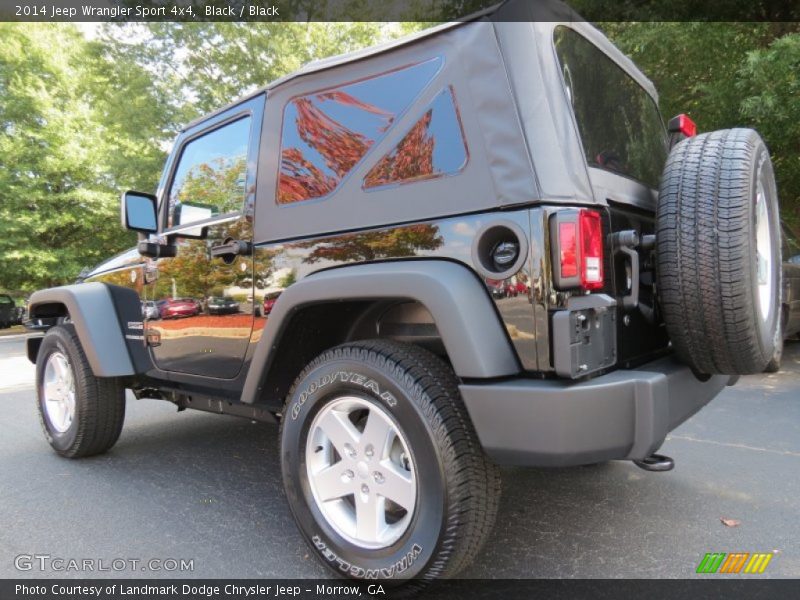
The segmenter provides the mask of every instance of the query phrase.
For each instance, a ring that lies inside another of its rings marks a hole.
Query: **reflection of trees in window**
[[[168,195],[169,226],[175,226],[174,211],[180,205],[205,210],[181,211],[180,224],[185,224],[201,220],[215,214],[235,212],[241,209],[245,195],[248,139],[250,135],[251,117],[243,117],[191,140],[183,147]]]
[[[433,163],[434,138],[429,135],[428,129],[430,125],[433,111],[431,109],[415,124],[393,152],[385,156],[369,173],[365,179],[365,187],[373,187],[411,179],[434,176]]]
[[[181,182],[176,182],[169,200],[170,204],[170,216],[179,204],[195,205],[211,207],[214,214],[223,214],[240,210],[245,196],[246,174],[246,157],[242,155],[234,157],[219,157],[209,161],[193,165]],[[191,221],[182,220],[181,225]]]
[[[441,64],[439,57],[424,62],[337,88],[295,98],[285,106],[281,144],[281,161],[277,194],[277,202],[283,204],[322,197],[332,192],[369,150],[386,132],[434,76]]]
[[[429,110],[417,121],[394,149],[380,160],[370,171],[364,179],[364,188],[370,188],[395,183],[422,180],[458,172],[466,162],[467,156],[461,123],[455,106],[452,88],[448,88],[433,101]]]
[[[326,175],[312,163],[304,158],[302,152],[297,148],[287,148],[282,151],[281,160],[281,172],[279,184],[278,199],[279,203],[289,203],[310,198],[322,197],[329,193],[336,187],[337,179]]]
[[[320,105],[326,101],[357,108],[369,113],[382,116],[386,121],[387,128],[394,116],[372,105],[364,103],[341,90],[309,97],[300,98],[293,101],[297,116],[295,121],[299,137],[322,157],[325,165],[334,175],[326,175],[321,169],[305,158],[301,149],[293,147],[283,148],[281,155],[281,171],[278,196],[279,203],[287,203],[326,195],[335,188],[338,183],[366,153],[374,141],[363,134],[352,130],[327,114]]]
[[[320,261],[349,262],[366,261],[389,258],[398,258],[414,256],[423,251],[435,250],[443,245],[443,239],[440,234],[438,225],[420,224],[384,230],[342,235],[337,237],[298,243],[292,246],[312,250],[303,260],[307,263],[315,263]]]

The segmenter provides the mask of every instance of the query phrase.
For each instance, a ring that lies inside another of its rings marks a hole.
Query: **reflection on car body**
[[[169,298],[163,300],[158,303],[159,312],[162,319],[193,316],[200,313],[200,307],[197,301],[192,298]]]
[[[264,296],[263,305],[263,316],[267,316],[271,313],[278,298],[281,295],[282,291],[278,291],[269,293]]]
[[[207,312],[212,315],[233,314],[240,312],[239,304],[233,298],[227,297],[211,296],[207,303]]]
[[[154,301],[142,301],[142,314],[145,319],[156,319],[160,318],[160,313],[159,308]]]

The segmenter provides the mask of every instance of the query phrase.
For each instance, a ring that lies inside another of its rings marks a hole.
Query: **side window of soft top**
[[[251,118],[247,116],[219,127],[188,142],[182,149],[169,189],[167,227],[176,227],[206,220],[216,216],[239,212],[242,208],[246,193],[247,156],[250,134]]]

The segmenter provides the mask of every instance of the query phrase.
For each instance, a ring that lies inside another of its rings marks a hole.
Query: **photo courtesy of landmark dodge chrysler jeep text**
[[[598,31],[584,22],[534,21],[530,3],[513,1],[464,22],[444,25],[384,46],[317,62],[186,126],[176,141],[155,195],[127,191],[122,198],[123,226],[140,233],[139,247],[106,261],[78,284],[35,292],[29,301],[29,326],[47,330],[43,338],[28,339],[28,355],[36,364],[39,413],[47,440],[60,455],[76,458],[104,452],[116,442],[124,421],[126,391],[190,408],[279,423],[284,489],[300,531],[318,557],[336,573],[362,579],[453,577],[470,563],[491,531],[499,500],[498,465],[565,466],[627,459],[650,471],[669,471],[674,461],[656,453],[668,434],[743,374],[761,372],[781,348],[781,236],[775,184],[768,150],[755,130],[733,129],[695,135],[694,124],[683,114],[663,125],[652,83]]]

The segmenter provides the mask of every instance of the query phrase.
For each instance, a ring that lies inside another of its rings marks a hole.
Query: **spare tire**
[[[657,209],[657,282],[659,302],[670,339],[678,358],[702,374],[750,374],[762,372],[772,358],[780,337],[780,309],[781,271],[779,215],[773,169],[766,146],[756,131],[748,129],[719,130],[687,139],[673,147],[663,173]]]

